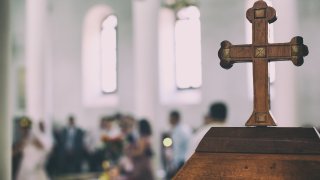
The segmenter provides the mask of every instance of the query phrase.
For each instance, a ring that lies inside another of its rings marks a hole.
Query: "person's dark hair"
[[[219,102],[211,104],[208,115],[213,119],[216,119],[214,120],[224,122],[226,120],[227,114],[227,105],[226,107],[225,103],[222,102]]]
[[[170,117],[178,120],[180,119],[180,115],[179,111],[175,110],[174,110],[170,112]]]
[[[75,121],[75,117],[73,115],[69,115],[68,117],[68,121]]]
[[[125,116],[119,112],[115,114],[114,114],[113,118],[116,120],[120,120]]]
[[[69,115],[68,118],[68,124],[72,126],[76,125],[75,124],[75,117],[73,115]]]
[[[141,136],[148,136],[152,135],[152,131],[151,126],[147,119],[141,119],[138,124],[139,130],[139,132]]]
[[[111,122],[115,121],[115,117],[113,116],[105,116],[105,121],[107,122]]]

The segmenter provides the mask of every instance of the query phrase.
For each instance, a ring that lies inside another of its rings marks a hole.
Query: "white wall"
[[[305,62],[300,69],[295,70],[295,75],[296,87],[294,88],[296,91],[295,96],[297,99],[297,109],[296,113],[298,125],[313,125],[320,126],[320,92],[320,70],[319,72],[320,63],[319,59],[320,55],[320,50],[319,52],[320,44],[319,45],[320,39],[319,33],[320,23],[319,19],[320,15],[320,1],[316,0],[311,0],[307,1],[297,1],[298,11],[299,16],[297,17],[298,25],[298,30],[299,34],[304,38],[304,43],[308,46],[309,50],[309,55],[305,58]]]
[[[183,119],[195,128],[200,126],[203,122],[202,120],[203,116],[207,111],[208,107],[212,102],[219,101],[225,101],[228,105],[229,109],[228,120],[228,124],[234,126],[243,126],[249,116],[252,112],[252,105],[248,97],[247,81],[246,74],[246,66],[243,64],[237,64],[229,70],[222,69],[219,64],[220,61],[217,54],[220,47],[220,42],[227,39],[231,42],[235,44],[245,43],[245,27],[244,22],[245,10],[245,1],[222,1],[202,0],[200,2],[202,43],[202,49],[203,87],[201,88],[202,94],[202,100],[199,104],[191,105],[178,105],[166,106],[159,104],[157,108],[158,114],[158,121],[164,121],[165,126],[168,122],[168,112],[173,108],[179,109],[183,115]]]

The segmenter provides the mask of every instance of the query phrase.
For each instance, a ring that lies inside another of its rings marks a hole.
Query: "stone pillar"
[[[158,9],[161,1],[155,0],[148,0],[146,1],[133,1],[133,36],[134,69],[134,112],[136,117],[139,118],[145,117],[149,120],[153,129],[153,142],[158,142],[160,138],[159,135],[160,134],[156,115],[156,107],[158,96],[157,88],[158,84],[157,75],[158,70],[157,69],[158,62],[157,61],[158,58],[157,53],[158,21],[157,23],[158,15]],[[158,150],[160,149],[159,143],[153,143],[153,146],[156,152],[155,154],[160,154]],[[155,170],[160,168],[155,166]],[[158,159],[161,157],[157,157],[153,159]],[[159,163],[155,164],[159,166]]]
[[[11,128],[11,121],[9,115],[9,82],[9,52],[10,54],[9,45],[10,32],[9,29],[9,0],[1,0],[0,3],[0,179],[7,180],[11,179]]]
[[[27,0],[26,3],[26,67],[26,111],[27,115],[31,117],[34,121],[38,121],[44,117],[45,97],[45,70],[44,72],[45,64],[45,36],[46,14],[47,4],[46,0]]]
[[[158,14],[159,2],[154,0],[149,1],[133,1],[133,21],[134,25],[133,29],[134,33],[134,50],[135,90],[135,101],[135,109],[134,111],[138,117],[145,117],[151,120],[155,120],[155,107],[157,100],[157,72],[157,36],[157,26],[158,28],[157,20]]]

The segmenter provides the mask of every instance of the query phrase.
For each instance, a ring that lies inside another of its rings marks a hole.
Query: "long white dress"
[[[47,180],[49,179],[45,171],[45,165],[47,158],[48,155],[53,145],[53,142],[51,137],[43,133],[33,133],[29,137],[23,150],[23,157],[18,173],[17,180]],[[42,145],[43,148],[41,148],[37,147],[34,143],[35,138],[37,138]]]

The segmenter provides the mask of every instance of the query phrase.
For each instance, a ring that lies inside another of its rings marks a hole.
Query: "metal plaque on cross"
[[[254,99],[254,107],[253,112],[246,124],[246,126],[276,126],[276,123],[270,112],[269,78],[268,75],[268,62],[275,61],[282,61],[291,60],[295,66],[301,66],[304,61],[303,57],[308,55],[308,47],[303,44],[303,38],[298,36],[291,39],[291,41],[287,43],[268,43],[268,23],[272,23],[277,20],[275,8],[269,7],[264,1],[260,0],[255,2],[252,8],[248,9],[246,15],[247,19],[252,23],[252,44],[236,45],[232,45],[229,41],[224,41],[221,43],[221,47],[218,53],[221,67],[228,69],[232,67],[234,63],[252,62],[253,66],[253,77]]]

